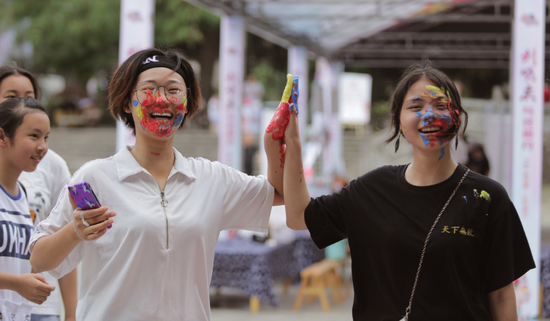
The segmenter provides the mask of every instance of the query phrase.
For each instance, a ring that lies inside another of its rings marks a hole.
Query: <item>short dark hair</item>
[[[120,65],[116,70],[112,76],[108,91],[109,99],[109,110],[114,118],[122,121],[135,132],[135,124],[131,114],[125,113],[125,108],[130,105],[132,92],[135,88],[138,79],[140,74],[140,67],[147,58],[155,55],[167,57],[173,60],[176,64],[175,71],[182,75],[188,89],[187,106],[187,117],[189,118],[196,114],[200,108],[201,94],[199,84],[192,67],[181,52],[175,49],[164,50],[155,48],[151,48],[136,52]]]
[[[42,104],[36,99],[29,97],[20,97],[18,98],[10,98],[1,103],[0,104],[0,126],[3,130],[5,135],[10,139],[14,136],[17,129],[23,122],[24,116],[31,113],[40,112],[46,113],[46,111]]]
[[[416,64],[409,67],[404,72],[390,98],[390,111],[392,134],[385,142],[389,142],[398,136],[400,128],[400,116],[405,97],[408,91],[413,84],[422,79],[426,79],[431,81],[449,95],[451,100],[451,108],[459,112],[464,125],[458,124],[462,129],[462,135],[465,132],[468,121],[468,115],[462,106],[460,96],[458,90],[455,85],[447,75],[441,71],[433,67],[429,62],[425,64]],[[459,128],[455,128],[458,136]]]
[[[15,75],[20,75],[24,76],[29,79],[33,87],[35,99],[40,100],[41,94],[40,88],[36,79],[30,72],[26,70],[16,66],[7,65],[0,67],[0,85],[4,79],[10,76]]]

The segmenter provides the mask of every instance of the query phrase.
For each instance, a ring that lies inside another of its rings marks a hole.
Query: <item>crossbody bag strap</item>
[[[463,176],[456,187],[443,207],[439,214],[436,218],[430,230],[427,235],[422,251],[418,268],[416,273],[415,280],[413,286],[411,295],[409,301],[409,303],[406,309],[406,313],[404,317],[399,321],[408,321],[409,313],[410,315],[412,303],[416,288],[424,257],[428,242],[430,238],[432,233],[441,217],[446,208],[463,182],[466,177],[470,171],[470,169],[467,169]]]

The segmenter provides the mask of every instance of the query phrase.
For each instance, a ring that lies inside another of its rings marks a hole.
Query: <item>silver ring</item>
[[[83,215],[84,211],[81,211],[80,216],[83,224],[87,227],[91,226],[90,225],[87,221],[86,223],[86,220],[85,220]]]

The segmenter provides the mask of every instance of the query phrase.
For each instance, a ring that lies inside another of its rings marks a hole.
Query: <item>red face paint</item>
[[[166,100],[165,97],[155,90],[154,91],[148,90],[146,97],[138,108],[137,115],[140,120],[139,123],[140,127],[145,131],[153,134],[157,136],[170,136],[172,133],[175,126],[174,121],[181,118],[179,114],[174,118],[173,116],[169,119],[154,119],[150,116],[154,113],[158,113],[161,115],[164,113],[174,114],[171,108],[171,103]],[[176,111],[186,112],[186,101],[176,107]],[[177,125],[178,125],[182,122],[180,121]]]
[[[149,152],[152,154],[156,156],[159,156],[160,154],[161,153]]]
[[[450,117],[450,122],[447,123],[445,127],[447,129],[445,134],[452,137],[456,135],[461,124],[461,120],[460,113],[457,109],[453,109],[451,102],[452,101],[448,92],[445,93],[443,88],[441,88],[434,86],[426,86],[427,94],[421,96],[428,98],[430,104],[443,104],[449,112]]]
[[[445,93],[443,89],[438,87],[429,85],[430,86],[426,86],[427,92],[422,95],[433,108],[428,108],[428,109],[423,116],[419,111],[417,117],[422,117],[422,124],[426,127],[438,127],[441,129],[437,132],[425,133],[420,134],[426,146],[434,147],[437,141],[441,145],[442,145],[454,137],[457,133],[460,126],[460,114],[458,110],[452,108],[450,96]],[[447,110],[448,114],[443,111]]]

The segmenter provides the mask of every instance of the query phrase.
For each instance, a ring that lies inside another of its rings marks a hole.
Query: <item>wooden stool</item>
[[[330,311],[330,305],[326,293],[326,288],[328,285],[331,289],[332,298],[334,303],[338,303],[344,300],[341,284],[341,279],[337,272],[337,268],[342,265],[340,261],[334,261],[325,259],[304,269],[300,272],[301,278],[301,284],[296,301],[295,300],[294,310],[296,311],[300,310],[304,296],[305,295],[312,299],[318,296],[323,309],[326,313]]]

